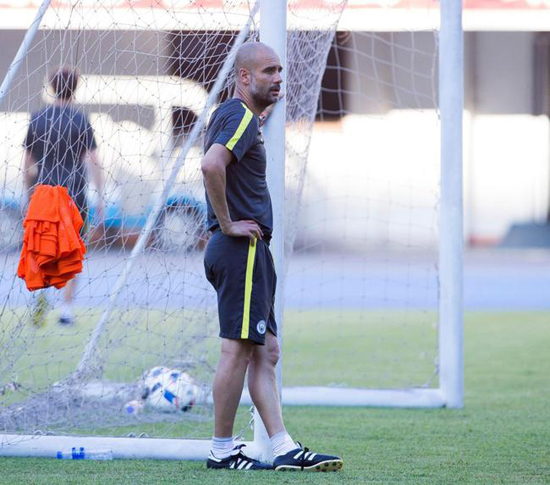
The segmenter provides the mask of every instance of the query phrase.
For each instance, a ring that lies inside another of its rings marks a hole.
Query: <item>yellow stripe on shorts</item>
[[[232,137],[225,146],[232,151],[234,147],[240,139],[243,134],[248,126],[253,117],[253,113],[242,103],[240,104],[245,108],[245,113],[236,131]]]
[[[245,291],[243,317],[241,335],[241,339],[249,339],[249,334],[250,312],[253,278],[253,274],[257,242],[255,238],[254,242],[250,242],[249,247],[247,262],[245,281]]]

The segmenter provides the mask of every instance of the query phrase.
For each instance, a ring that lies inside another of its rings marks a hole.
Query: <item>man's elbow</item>
[[[201,166],[201,170],[203,174],[204,177],[207,177],[219,172],[219,166],[213,160],[206,157],[202,160]]]

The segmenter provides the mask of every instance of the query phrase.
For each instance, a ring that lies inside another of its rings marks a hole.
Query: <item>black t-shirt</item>
[[[31,154],[33,159],[38,165],[38,184],[53,185],[61,185],[68,189],[69,194],[80,208],[86,207],[86,184],[87,177],[83,159],[86,152],[97,148],[93,130],[86,115],[71,106],[59,106],[55,105],[46,108],[32,115],[24,145]]]
[[[273,226],[272,205],[266,179],[266,153],[257,117],[252,112],[240,99],[232,98],[221,104],[213,114],[209,123],[206,134],[204,148],[205,154],[214,143],[223,145],[233,153],[233,160],[226,168],[226,197],[230,216],[233,221],[244,220],[253,220],[259,224],[267,240],[271,237]],[[219,227],[216,216],[207,195],[208,221],[208,229],[213,230]]]

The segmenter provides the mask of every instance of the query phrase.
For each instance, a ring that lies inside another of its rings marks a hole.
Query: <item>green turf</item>
[[[359,312],[355,311],[329,310],[325,311],[287,312],[285,316],[285,384],[289,386],[302,385],[326,385],[356,387],[406,387],[425,384],[433,374],[437,336],[434,313],[414,311]],[[219,344],[216,328],[205,328],[204,315],[190,310],[169,312],[133,310],[113,313],[100,342],[99,350],[108,345],[108,350],[103,352],[105,377],[115,382],[135,382],[144,370],[159,365],[178,365],[172,359],[201,363],[192,369],[193,376],[200,381],[210,382],[217,361]],[[65,379],[77,366],[89,337],[101,316],[101,309],[81,309],[77,317],[78,324],[72,327],[55,325],[55,313],[51,312],[44,327],[37,329],[28,323],[29,317],[22,310],[9,312],[1,318],[0,334],[18,336],[5,359],[15,363],[13,367],[19,383],[27,388],[36,390],[46,388],[53,383]],[[0,404],[9,402],[7,396],[0,399]],[[307,372],[312,365],[317,372]]]
[[[38,459],[0,459],[0,483],[18,484],[107,483],[127,484],[188,483],[206,484],[345,483],[407,483],[550,484],[550,358],[550,313],[470,313],[466,320],[465,351],[466,381],[466,407],[461,410],[415,410],[336,408],[285,408],[286,424],[291,433],[310,447],[340,453],[345,461],[345,468],[340,474],[308,475],[265,473],[214,472],[205,470],[204,463],[146,461],[78,462]],[[329,350],[319,345],[316,352],[323,353]]]

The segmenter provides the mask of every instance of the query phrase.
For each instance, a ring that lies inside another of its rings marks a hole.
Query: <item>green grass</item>
[[[424,384],[433,373],[437,337],[434,314],[425,312],[373,311],[368,312],[330,310],[302,312],[290,311],[285,315],[285,384],[289,386],[298,385],[328,385],[358,387],[404,387]],[[206,326],[203,314],[189,310],[177,310],[170,312],[132,310],[114,313],[102,337],[100,349],[108,345],[108,351],[102,354],[108,359],[104,366],[106,378],[116,382],[133,382],[147,369],[159,365],[178,365],[170,360],[174,357],[184,361],[205,361],[191,371],[197,379],[209,382],[217,361],[219,344],[217,328],[204,328],[216,324],[214,320]],[[77,325],[70,327],[56,325],[54,312],[50,313],[45,327],[37,329],[28,323],[29,317],[22,310],[9,312],[1,319],[0,336],[17,335],[16,340],[8,353],[7,361],[14,361],[18,382],[30,389],[44,388],[67,377],[76,367],[91,333],[101,316],[101,308],[81,310],[77,317]],[[0,338],[0,345],[5,347],[8,337]],[[313,365],[317,372],[307,371]],[[0,405],[7,401],[0,399]]]
[[[284,408],[285,418],[288,430],[309,447],[340,453],[346,462],[341,474],[307,475],[264,473],[211,472],[206,470],[203,463],[146,461],[77,462],[42,459],[0,459],[0,483],[20,484],[110,483],[125,484],[189,483],[206,484],[338,483],[439,484],[471,483],[478,484],[550,484],[550,313],[469,313],[466,318],[465,341],[466,401],[463,410],[414,410],[339,408]],[[297,332],[289,345],[293,356],[304,345],[303,353],[317,352],[320,356],[330,352],[331,339],[319,339],[316,348],[309,348]],[[308,372],[307,361],[298,371],[285,371],[291,381],[298,377],[291,372]],[[356,367],[338,369],[340,374],[360,372]],[[360,355],[350,355],[350,359],[360,360]],[[353,375],[345,379],[353,382]]]

